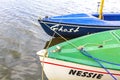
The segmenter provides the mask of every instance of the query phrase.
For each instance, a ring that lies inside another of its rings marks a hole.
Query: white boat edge
[[[47,55],[48,51],[47,53],[47,49],[43,49],[41,50],[36,53],[38,56],[43,56]]]
[[[73,63],[60,60],[49,58],[46,56],[48,54],[46,49],[44,49],[42,50],[37,52],[37,56],[38,54],[40,59],[41,64],[43,67],[43,69],[46,75],[49,80],[120,80],[120,71],[114,70],[109,70],[108,68],[109,72],[117,79],[113,79],[113,77],[102,68],[95,67],[91,66],[88,66],[86,65]]]

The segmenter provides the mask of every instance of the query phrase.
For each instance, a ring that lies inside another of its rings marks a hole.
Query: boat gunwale
[[[66,23],[56,22],[43,20],[38,20],[38,21],[40,24],[43,23],[56,24],[62,25],[73,26],[82,26],[80,27],[84,26],[88,26],[88,28],[90,28],[89,26],[91,26],[91,28],[96,28],[94,27],[97,26],[99,28],[104,28],[108,29],[106,28],[114,29],[120,29],[120,24],[119,26],[115,25],[92,25],[82,24],[75,24],[71,23],[73,24],[69,23]],[[113,28],[111,28],[111,27],[112,27]]]

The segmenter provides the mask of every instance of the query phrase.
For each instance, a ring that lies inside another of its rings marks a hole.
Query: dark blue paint
[[[61,25],[58,27],[62,26],[67,29],[70,30],[68,29],[73,28],[79,26],[83,26],[81,27],[80,27],[78,32],[64,32],[64,31],[62,32],[57,30],[56,32],[64,37],[69,38],[73,38],[85,35],[92,33],[100,32],[103,31],[115,29],[119,29],[120,27],[120,14],[104,14],[103,17],[104,15],[104,20],[101,20],[97,18],[98,16],[98,14],[94,14],[90,15],[82,13],[83,14],[74,14],[59,16],[57,16],[49,18],[50,17],[46,18],[42,19],[43,20],[38,20],[40,24],[45,31],[48,35],[52,36],[55,32],[50,29],[50,27],[55,25],[57,24]],[[60,35],[55,34],[55,37],[57,37]],[[45,25],[47,24],[48,26]]]

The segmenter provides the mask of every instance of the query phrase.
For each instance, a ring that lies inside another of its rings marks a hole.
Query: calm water
[[[41,80],[41,66],[38,57],[35,53],[43,48],[47,40],[51,39],[50,38],[42,29],[38,23],[37,20],[39,17],[50,16],[62,15],[72,13],[86,12],[89,13],[97,12],[97,2],[101,0],[98,0],[53,0],[0,0],[0,49],[0,80]],[[104,0],[106,1],[105,4],[104,12],[120,12],[119,4],[119,0]],[[43,80],[47,80],[46,78]]]

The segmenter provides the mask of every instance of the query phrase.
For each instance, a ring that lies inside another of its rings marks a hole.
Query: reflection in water
[[[81,0],[83,1],[77,0],[0,0],[0,49],[0,80],[41,80],[41,69],[42,69],[37,55],[35,53],[41,49],[44,48],[46,41],[50,39],[50,36],[47,35],[40,26],[37,21],[37,20],[39,17],[60,15],[71,13],[87,12],[88,13],[96,12],[97,10],[97,2],[100,0],[91,0],[93,1],[85,0]],[[119,0],[106,0],[105,5],[106,3],[104,10],[106,12],[119,12],[120,10],[120,8],[116,5],[119,5]],[[48,80],[46,78],[46,76],[44,80]]]

